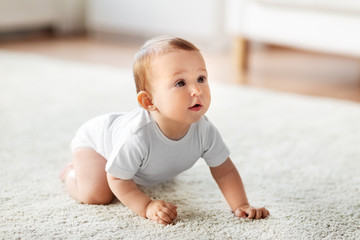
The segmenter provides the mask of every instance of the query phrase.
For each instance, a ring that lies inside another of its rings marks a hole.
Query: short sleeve
[[[141,148],[136,138],[132,137],[134,138],[128,139],[121,144],[115,151],[108,160],[106,167],[106,171],[115,177],[126,180],[133,178],[140,168],[144,159]]]
[[[205,161],[209,167],[216,167],[222,164],[229,157],[230,153],[229,149],[228,148],[224,142],[219,132],[216,128],[212,123],[208,121],[208,125],[206,129],[206,137],[204,141],[204,149],[202,157]]]

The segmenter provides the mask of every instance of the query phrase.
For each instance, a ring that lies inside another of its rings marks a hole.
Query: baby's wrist
[[[144,209],[144,213],[143,217],[145,218],[149,218],[148,215],[148,211],[150,206],[153,201],[151,198],[148,203],[146,205]]]
[[[233,211],[237,210],[237,209],[245,207],[249,207],[250,206],[249,202],[244,202],[244,203],[237,205],[237,207],[233,209]]]

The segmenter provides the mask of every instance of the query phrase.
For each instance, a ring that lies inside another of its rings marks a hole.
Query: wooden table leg
[[[237,36],[234,40],[233,47],[233,51],[235,66],[239,73],[240,77],[240,82],[242,83],[246,83],[246,76],[245,78],[248,68],[248,59],[249,51],[248,47],[249,43],[249,40],[241,36]]]

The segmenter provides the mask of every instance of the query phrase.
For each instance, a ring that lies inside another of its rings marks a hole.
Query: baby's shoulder
[[[211,138],[217,134],[218,130],[214,124],[210,121],[208,117],[204,116],[195,124],[197,124],[197,128],[199,136],[200,136],[207,139],[207,138]]]
[[[147,111],[141,108],[137,108],[132,111],[125,113],[113,113],[108,115],[108,128],[112,133],[113,135],[130,137],[136,135],[141,134],[142,130],[150,123],[151,123],[151,119],[149,118],[148,113]]]
[[[200,120],[196,123],[199,129],[202,130],[207,130],[209,128],[213,127],[213,124],[212,123],[207,116],[204,115]]]

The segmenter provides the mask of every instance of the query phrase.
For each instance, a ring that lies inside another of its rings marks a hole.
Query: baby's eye
[[[200,76],[197,81],[200,83],[204,83],[206,79],[204,76]]]
[[[183,80],[179,80],[181,81],[177,82],[175,86],[178,87],[182,87],[186,85],[185,81]]]

